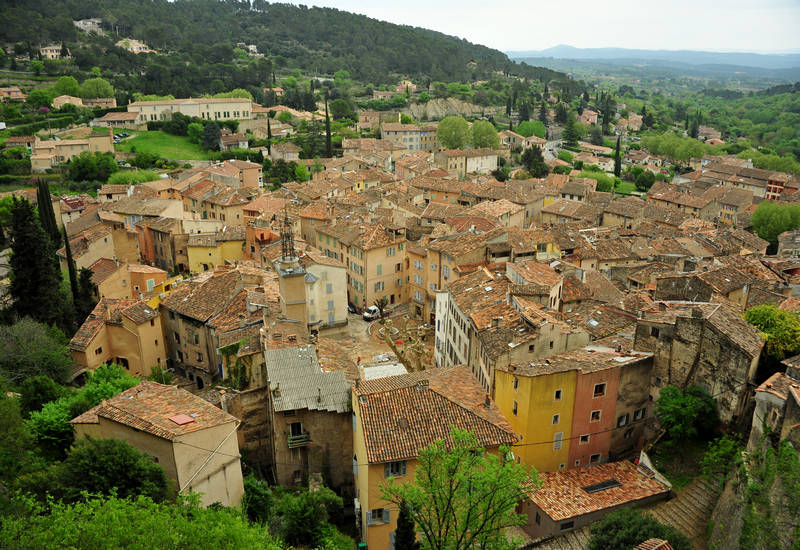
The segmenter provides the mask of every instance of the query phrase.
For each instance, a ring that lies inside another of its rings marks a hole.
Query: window
[[[198,362],[202,362],[203,360],[203,355],[199,353],[197,355],[197,360]]]
[[[382,275],[382,264],[378,264],[376,268],[376,274],[378,275]]]
[[[590,434],[584,434],[579,437],[579,444],[586,444],[589,442],[590,438]]]
[[[158,339],[155,339],[154,341],[154,345],[157,346],[158,346]]]
[[[594,393],[593,397],[600,397],[605,396],[606,390],[606,384],[604,383],[594,384]]]
[[[98,355],[102,354],[102,347],[99,347],[95,349],[95,354]]]
[[[549,343],[549,348],[552,349],[553,349],[554,345],[554,343],[555,342],[551,341]]]
[[[374,291],[376,292],[385,290],[384,289],[384,282],[376,282],[374,285]]]
[[[394,247],[388,247],[386,250],[386,256],[394,256],[396,252],[396,248]]]
[[[580,459],[576,459],[574,462],[574,466],[577,467],[581,466],[580,465]]]
[[[513,404],[512,412],[514,416],[517,416],[518,412],[518,405],[516,401],[514,401]]]
[[[333,291],[333,286],[331,283],[327,283],[329,284],[326,284],[326,294],[331,294]]]
[[[562,390],[560,389],[558,389],[554,391],[554,400],[556,401],[560,401],[562,397]]]
[[[406,475],[406,461],[396,461],[396,462],[385,463],[385,477],[397,477]]]
[[[535,521],[537,525],[541,524],[541,517],[538,511],[537,510],[535,517]]]
[[[334,302],[333,300],[329,300],[327,309],[329,310],[333,310],[334,308]]]
[[[621,427],[626,425],[629,421],[629,417],[630,417],[629,413],[626,413],[626,414],[619,416],[617,422],[617,427]]]
[[[513,382],[513,387],[515,390],[518,389],[519,381],[517,377],[514,377]]]
[[[601,411],[599,410],[595,410],[590,412],[590,422],[599,422],[601,418]]]
[[[558,432],[554,434],[553,446],[553,450],[559,450],[562,448],[563,432]]]
[[[169,312],[169,318],[172,320],[174,320],[175,316],[174,318],[174,312],[170,311]]]
[[[629,429],[625,431],[624,435],[624,439],[630,439],[633,435],[634,431],[633,428],[629,428]]]
[[[646,413],[646,408],[642,408],[635,411],[634,410],[634,415],[633,420],[636,421],[640,420],[644,418]]]
[[[592,454],[590,457],[590,464],[595,464],[600,462],[601,455],[598,453],[596,454]]]
[[[180,344],[180,334],[179,336],[178,332],[174,332],[174,338],[176,342],[176,343]]]
[[[651,327],[650,330],[650,336],[653,337],[659,337],[659,328],[657,327]]]
[[[556,414],[552,416],[552,424],[555,425],[559,424],[560,422],[560,414]]]
[[[370,525],[382,524],[386,524],[390,523],[390,516],[389,509],[383,508],[379,508],[367,512],[367,524]]]
[[[443,278],[446,280],[448,280],[450,275],[450,270],[448,266],[443,266],[442,270],[443,272]]]

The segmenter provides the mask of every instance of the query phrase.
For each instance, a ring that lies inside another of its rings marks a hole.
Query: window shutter
[[[384,523],[389,524],[390,522],[390,511],[388,508],[384,508],[384,514],[383,512],[384,518]]]
[[[401,475],[404,476],[406,475],[406,463],[404,460],[401,464]]]
[[[390,465],[391,464],[387,463],[385,465],[385,477],[388,478],[390,477]]]
[[[367,525],[371,525],[372,523],[371,511],[369,510],[367,510],[366,515],[366,521]]]

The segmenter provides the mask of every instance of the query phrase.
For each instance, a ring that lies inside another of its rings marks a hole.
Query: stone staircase
[[[650,514],[661,522],[675,527],[688,537],[696,550],[707,550],[706,541],[706,528],[720,491],[703,478],[697,477],[688,485],[678,491],[676,496],[670,500],[643,507],[642,510]],[[521,548],[527,549],[546,550],[588,550],[590,537],[590,528],[587,526],[557,537],[537,543],[530,542]]]

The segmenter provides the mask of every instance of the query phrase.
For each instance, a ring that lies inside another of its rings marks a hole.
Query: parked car
[[[372,321],[376,319],[380,316],[380,311],[377,306],[372,305],[365,309],[362,316],[365,321]]]

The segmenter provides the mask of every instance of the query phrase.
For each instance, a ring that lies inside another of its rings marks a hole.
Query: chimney
[[[502,316],[496,316],[498,317],[493,317],[491,321],[491,326],[494,327],[498,327],[503,318]]]
[[[420,390],[425,390],[429,388],[429,380],[427,379],[422,379],[417,381],[417,389]]]
[[[693,309],[692,307],[691,314],[692,318],[702,318],[703,314],[702,309],[698,307],[694,307]]]
[[[485,396],[485,400],[484,404],[488,409],[491,405],[491,399],[489,394],[487,393]]]

